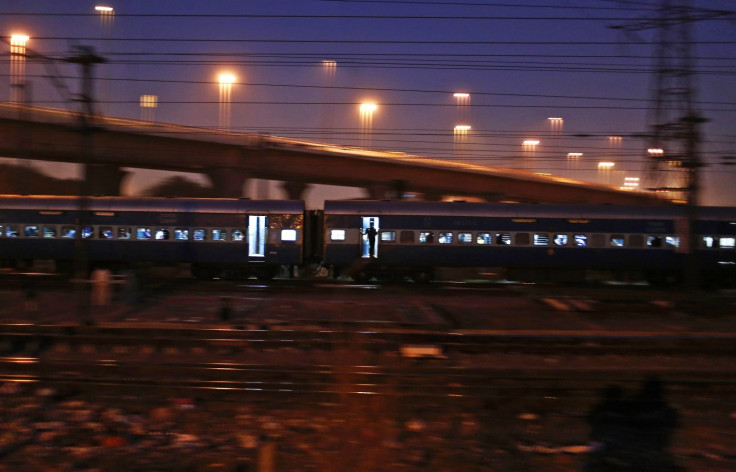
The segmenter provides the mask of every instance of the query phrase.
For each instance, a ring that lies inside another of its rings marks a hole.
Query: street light
[[[547,119],[550,125],[551,130],[554,134],[555,133],[562,131],[563,126],[564,122],[564,119],[560,117],[549,117]]]
[[[463,160],[465,152],[465,145],[467,141],[468,132],[472,129],[470,125],[456,125],[454,128],[454,141],[456,148],[457,157]]]
[[[141,121],[154,121],[154,113],[157,106],[157,101],[158,97],[155,95],[141,95],[140,99],[141,117]]]
[[[219,86],[219,129],[230,130],[230,114],[231,100],[232,84],[236,81],[236,77],[230,73],[222,73],[218,76]]]
[[[534,165],[532,161],[537,147],[540,143],[540,141],[536,139],[527,139],[522,142],[523,156],[523,168],[528,169]]]
[[[367,144],[370,145],[371,137],[371,133],[373,121],[373,114],[377,109],[377,105],[372,102],[368,102],[360,104],[360,111],[361,133],[364,139],[367,140]],[[363,145],[366,146],[365,142]]]
[[[25,72],[26,44],[30,38],[27,34],[12,34],[10,40],[11,74],[10,82],[11,92],[11,102],[18,103],[25,103]]]

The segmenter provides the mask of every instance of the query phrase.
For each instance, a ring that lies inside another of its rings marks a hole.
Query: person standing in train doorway
[[[365,231],[368,240],[369,246],[369,256],[371,259],[375,258],[375,250],[377,231],[375,228],[373,223],[371,222],[369,227]]]

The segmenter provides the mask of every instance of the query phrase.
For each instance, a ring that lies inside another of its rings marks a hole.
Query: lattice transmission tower
[[[692,25],[698,21],[733,15],[733,12],[690,7],[688,0],[662,0],[657,17],[635,21],[629,24],[613,27],[629,32],[656,29],[656,49],[654,55],[654,72],[647,123],[645,159],[647,163],[645,182],[647,187],[656,191],[666,192],[668,196],[686,201],[689,205],[697,205],[699,192],[699,170],[703,165],[700,154],[701,133],[700,126],[705,120],[698,109],[696,99],[695,72],[693,61],[693,42]]]

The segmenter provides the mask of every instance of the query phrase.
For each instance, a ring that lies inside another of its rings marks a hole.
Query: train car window
[[[650,247],[661,247],[662,245],[662,238],[658,236],[653,236],[649,235],[651,236],[647,236],[647,246]]]
[[[432,232],[420,232],[418,242],[421,244],[432,244],[434,241],[434,236]]]
[[[333,241],[345,241],[346,237],[346,230],[342,229],[332,229],[330,233],[330,240]]]
[[[724,237],[720,238],[719,243],[720,248],[726,248],[730,249],[735,247],[736,245],[736,238],[730,237]]]
[[[170,233],[168,229],[164,228],[157,228],[154,233],[154,239],[157,240],[168,240],[170,235]]]
[[[495,237],[497,246],[498,245],[510,245],[511,243],[511,235],[508,233],[496,233]]]
[[[453,233],[451,232],[440,232],[439,235],[438,242],[441,244],[451,244],[453,241]]]
[[[630,235],[629,238],[629,247],[636,247],[641,248],[644,244],[644,239],[642,235]]]
[[[42,229],[42,236],[45,238],[53,238],[57,237],[57,230],[56,226],[43,226]]]
[[[396,241],[396,232],[394,231],[381,231],[380,236],[382,242],[386,242],[391,243]]]
[[[112,239],[114,238],[114,234],[112,228],[108,226],[104,226],[99,228],[98,233],[100,239]]]
[[[414,241],[414,231],[401,231],[400,234],[400,243],[413,243]]]
[[[590,243],[591,247],[599,248],[604,247],[605,247],[605,235],[603,234],[597,233],[591,235],[591,239]]]
[[[76,234],[76,230],[75,227],[69,226],[63,226],[61,230],[61,236],[62,238],[71,239],[75,238]]]
[[[198,241],[202,241],[206,240],[206,230],[204,229],[195,228],[193,231],[193,240]]]
[[[566,246],[568,243],[568,235],[566,234],[555,234],[553,240],[554,245],[557,246]]]
[[[533,237],[533,244],[536,246],[545,246],[549,245],[549,238],[548,233],[535,233]]]
[[[587,247],[587,235],[583,234],[576,234],[573,236],[574,246],[579,247]]]
[[[472,233],[459,233],[458,236],[458,242],[461,244],[472,244],[473,239],[472,238]]]
[[[297,241],[297,237],[298,235],[297,230],[293,229],[282,229],[281,232],[281,241],[284,242],[295,242]]]
[[[150,240],[151,238],[151,232],[150,228],[146,228],[140,227],[136,229],[136,239],[141,240]]]
[[[665,246],[671,248],[675,248],[679,247],[680,238],[675,236],[666,236],[665,239]]]
[[[212,240],[215,241],[226,241],[227,239],[227,231],[224,229],[213,229],[212,232]]]
[[[185,228],[177,228],[174,230],[174,234],[175,240],[188,240],[189,238],[189,230]]]
[[[27,237],[38,237],[39,235],[39,229],[37,225],[26,225],[24,228],[24,236]]]
[[[5,232],[4,230],[4,226],[0,225],[0,237],[4,236]]]
[[[610,241],[610,246],[615,247],[624,247],[625,245],[625,239],[624,235],[618,234],[611,234],[613,235],[610,235],[609,243]]]
[[[117,236],[118,239],[130,239],[131,237],[131,231],[130,227],[118,227]]]
[[[235,241],[243,241],[245,238],[245,230],[236,229],[232,231],[232,240]]]
[[[709,236],[704,236],[703,238],[702,236],[703,247],[708,248],[717,248],[718,246],[719,240],[716,238]]]
[[[479,244],[484,245],[488,245],[492,244],[492,237],[490,233],[478,233],[476,237],[476,243]]]
[[[15,225],[7,225],[5,233],[6,237],[15,238],[19,237],[19,232]]]
[[[94,232],[93,227],[88,226],[84,227],[83,227],[81,232],[82,238],[86,239],[95,237],[94,236]]]
[[[530,237],[529,233],[516,233],[516,234],[514,238],[514,244],[516,245],[525,246],[530,244]]]

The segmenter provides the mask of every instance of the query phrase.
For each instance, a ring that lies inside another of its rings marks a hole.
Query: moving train
[[[0,258],[5,266],[28,264],[35,260],[53,260],[60,271],[70,271],[82,257],[87,268],[106,266],[114,270],[140,264],[189,264],[193,275],[205,279],[220,277],[256,277],[267,280],[281,273],[317,273],[349,277],[358,281],[411,279],[422,283],[433,279],[439,269],[462,268],[493,272],[511,280],[550,281],[582,281],[592,274],[645,279],[654,284],[675,283],[686,267],[711,283],[732,284],[736,273],[736,207],[699,207],[693,219],[682,206],[565,205],[403,201],[326,201],[322,210],[307,210],[303,201],[232,199],[0,196]]]

